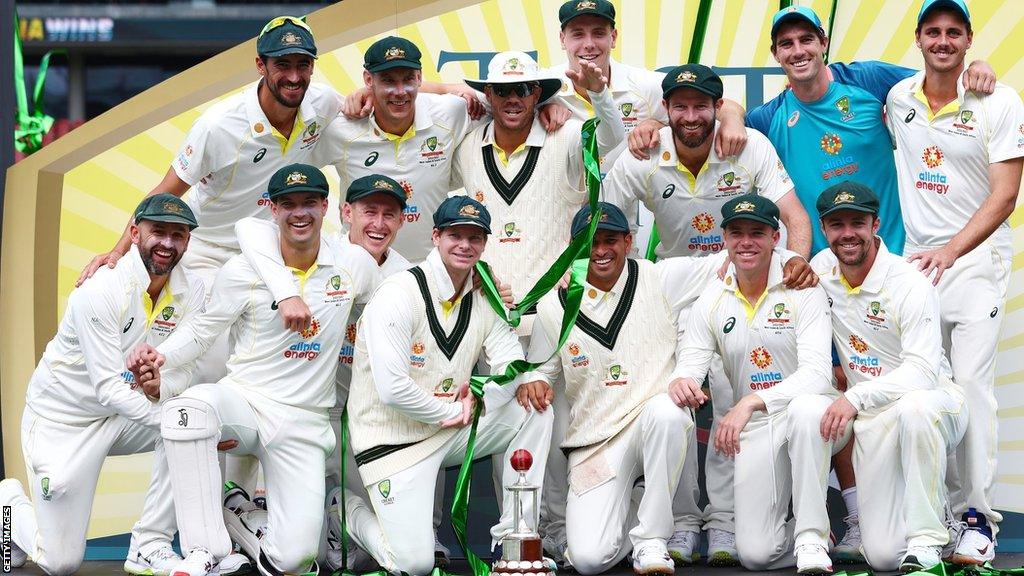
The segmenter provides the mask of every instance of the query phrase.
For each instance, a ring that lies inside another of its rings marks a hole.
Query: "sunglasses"
[[[305,22],[303,16],[302,18],[290,16],[279,16],[267,23],[263,28],[259,35],[261,37],[268,32],[274,29],[282,26],[289,22],[311,33],[312,35],[312,30]]]
[[[526,83],[520,82],[519,83],[503,84],[489,84],[492,92],[499,97],[508,97],[511,93],[521,97],[526,97],[534,91],[540,88],[540,84],[533,82]]]

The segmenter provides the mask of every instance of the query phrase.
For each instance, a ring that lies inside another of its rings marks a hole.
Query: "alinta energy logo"
[[[308,361],[313,361],[319,356],[322,346],[320,342],[310,340],[319,333],[321,326],[319,320],[314,317],[309,327],[299,333],[305,341],[294,344],[284,351],[283,356],[289,359],[304,359]]]
[[[406,206],[403,210],[404,219],[408,222],[415,222],[419,220],[421,216],[416,205],[411,202],[414,190],[410,181],[403,180],[399,182],[406,196],[407,202]]]
[[[772,365],[774,361],[772,356],[766,348],[760,346],[754,348],[749,355],[751,363],[762,371],[753,372],[750,376],[750,381],[749,385],[751,390],[765,390],[773,387],[782,381],[783,375],[778,371],[768,369]]]
[[[581,353],[581,349],[577,343],[568,343],[567,349],[570,354],[570,363],[573,368],[577,368],[589,366],[589,359],[587,355]]]
[[[424,354],[425,350],[424,344],[420,342],[416,342],[411,345],[410,364],[411,366],[417,368],[423,368],[425,365],[426,358]]]
[[[936,169],[942,165],[944,161],[944,152],[937,146],[928,146],[922,151],[921,158],[928,169],[921,171],[918,175],[915,187],[919,190],[925,190],[934,192],[941,195],[947,194],[949,190],[948,178],[943,172]]]
[[[691,218],[691,224],[697,234],[689,238],[687,247],[690,251],[695,252],[715,253],[721,251],[725,246],[723,238],[720,234],[714,233],[716,222],[715,218],[708,212],[703,212]]]
[[[869,345],[862,338],[855,334],[851,334],[848,339],[849,344],[855,353],[851,354],[850,359],[847,366],[851,371],[866,374],[872,377],[877,377],[882,373],[883,369],[878,358],[867,354],[869,350]]]
[[[843,176],[848,176],[856,173],[859,169],[859,164],[852,155],[840,155],[844,145],[840,136],[835,133],[825,133],[820,140],[820,148],[827,155],[827,159],[821,164],[822,172],[822,179],[826,181]]]

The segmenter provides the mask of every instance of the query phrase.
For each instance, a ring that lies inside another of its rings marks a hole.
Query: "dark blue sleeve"
[[[858,87],[869,92],[881,102],[885,103],[888,93],[895,84],[915,74],[916,70],[879,61],[866,61],[864,62],[854,62],[849,64],[837,63],[828,65],[832,72],[834,81],[844,84]]]
[[[782,92],[778,96],[767,102],[747,112],[746,117],[746,126],[762,133],[767,137],[771,126],[773,117],[781,106],[786,92]]]

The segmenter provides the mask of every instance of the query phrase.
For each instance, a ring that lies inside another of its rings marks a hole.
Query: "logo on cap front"
[[[466,216],[475,218],[479,216],[479,212],[474,206],[470,205],[465,205],[460,208],[459,213],[460,216]]]
[[[697,78],[696,74],[691,71],[683,71],[676,77],[676,82],[695,82]]]
[[[399,59],[404,59],[406,56],[406,51],[396,46],[394,46],[385,51],[385,60],[388,61]]]
[[[286,186],[289,186],[301,184],[307,184],[308,180],[307,176],[300,172],[296,171],[289,174],[286,178],[285,182]]]
[[[281,39],[281,44],[287,46],[296,45],[301,44],[302,40],[299,36],[292,32],[286,32]]]
[[[386,181],[382,179],[374,182],[372,186],[376,189],[384,189],[390,191],[394,191],[393,185]]]
[[[177,214],[182,214],[182,209],[180,205],[176,203],[168,201],[163,204],[163,211],[168,213]]]
[[[590,9],[594,9],[597,7],[596,3],[590,0],[583,0],[577,3],[576,9],[577,11]]]
[[[845,191],[841,191],[835,196],[834,201],[834,205],[846,203],[852,203],[856,201],[855,196]]]
[[[734,213],[748,212],[752,212],[757,208],[754,204],[748,201],[744,201],[737,204],[734,208]]]

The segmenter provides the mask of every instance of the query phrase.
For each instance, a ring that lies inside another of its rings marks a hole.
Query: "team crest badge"
[[[691,71],[683,71],[676,77],[676,82],[686,82],[691,83],[696,82],[697,78],[696,74]]]
[[[590,0],[583,0],[578,2],[576,8],[577,11],[585,10],[590,9],[596,9],[596,3]]]
[[[960,116],[961,123],[966,124],[973,118],[973,111],[969,110],[962,110]]]
[[[436,385],[434,389],[434,396],[442,398],[452,398],[455,394],[453,390],[454,382],[453,378],[445,378]]]
[[[301,44],[302,41],[300,37],[292,32],[287,32],[282,36],[281,41],[281,45],[288,46],[294,45]]]
[[[306,184],[308,180],[307,176],[300,172],[296,171],[289,174],[286,178],[285,182],[286,186],[290,186],[302,184]]]
[[[470,205],[466,205],[461,207],[459,211],[459,216],[464,216],[476,218],[479,217],[479,212],[474,206]]]
[[[406,52],[402,49],[398,47],[394,46],[385,51],[385,60],[388,61],[399,59],[404,59],[406,56]]]
[[[386,181],[382,179],[374,182],[373,185],[374,189],[383,190],[393,191],[394,189],[393,185]]]
[[[318,124],[314,121],[309,124],[305,131],[306,136],[309,137],[315,136],[318,128],[319,128]]]
[[[855,201],[855,197],[848,192],[844,191],[840,191],[834,198],[834,205],[842,204],[847,203],[851,203]]]
[[[436,149],[438,141],[436,136],[431,136],[426,140],[426,144],[430,151],[434,151]]]
[[[520,63],[518,58],[511,58],[506,62],[504,70],[509,71],[515,71],[520,67]]]
[[[751,351],[750,356],[751,362],[760,369],[764,369],[773,363],[773,358],[767,349],[763,347],[757,347]]]
[[[863,339],[853,333],[849,338],[849,342],[852,348],[857,352],[862,354],[868,351],[869,348],[867,344]]]
[[[851,112],[850,105],[850,101],[848,96],[843,96],[834,103],[835,107],[842,115],[842,121],[847,121],[853,118],[855,116]]]
[[[381,495],[385,499],[389,497],[391,489],[391,484],[390,479],[386,479],[378,482],[378,490]]]
[[[734,213],[752,212],[757,208],[754,204],[748,201],[744,201],[737,204],[734,208]]]
[[[330,285],[336,290],[340,289],[341,285],[341,279],[339,275],[335,275],[330,278]]]
[[[48,501],[52,499],[52,495],[49,490],[49,485],[50,481],[49,477],[42,477],[41,482],[42,498]]]
[[[784,303],[776,303],[773,311],[776,318],[781,318],[781,317],[785,311],[785,307]]]
[[[510,222],[505,224],[504,231],[507,237],[511,237],[515,231],[515,222]]]
[[[181,214],[182,212],[181,205],[173,202],[165,202],[162,209],[166,212],[174,214]]]
[[[613,380],[617,380],[621,375],[621,365],[616,364],[609,367],[609,374]]]
[[[930,146],[925,148],[922,154],[922,159],[929,168],[936,168],[942,164],[944,159],[944,155],[941,149],[936,146]]]
[[[625,103],[620,105],[620,111],[623,117],[628,117],[633,110],[633,103]]]
[[[876,301],[872,301],[870,304],[870,309],[872,314],[876,316],[878,315],[881,309],[880,308],[880,302]]]
[[[174,307],[170,306],[166,306],[161,312],[162,319],[166,321],[170,319],[174,313]]]

